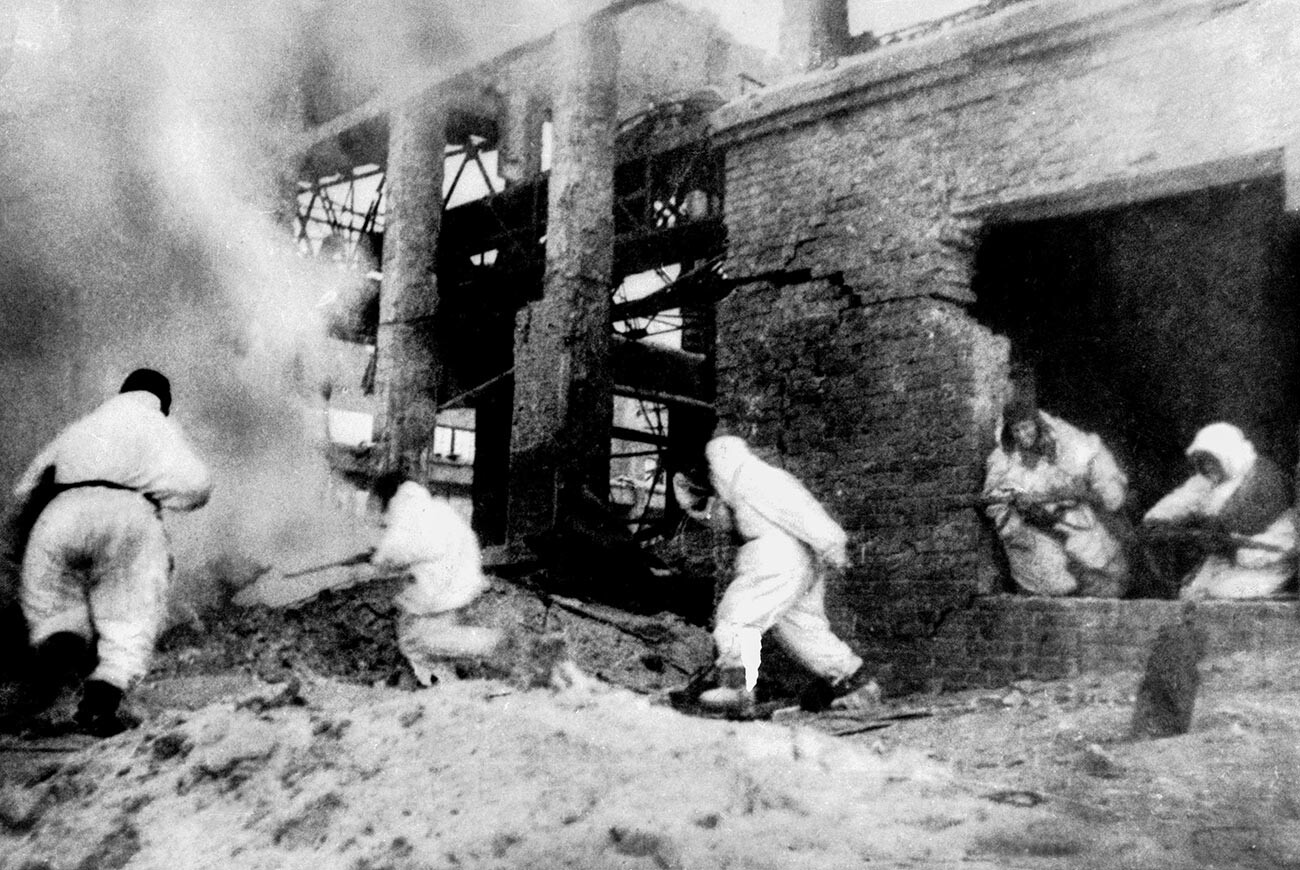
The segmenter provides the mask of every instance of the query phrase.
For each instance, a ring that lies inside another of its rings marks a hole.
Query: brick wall
[[[760,454],[786,467],[826,500],[849,534],[856,567],[850,582],[837,588],[832,604],[851,631],[875,634],[888,629],[920,633],[944,610],[978,592],[983,526],[972,504],[981,481],[994,408],[971,400],[988,392],[982,380],[1000,375],[998,344],[949,302],[914,298],[866,308],[840,287],[825,282],[782,292],[758,289],[729,297],[720,311],[718,378],[730,386],[720,394],[720,415],[729,429],[748,438]]]
[[[931,639],[904,644],[864,644],[863,650],[870,666],[884,674],[883,685],[892,693],[972,686],[999,687],[1024,678],[1047,679],[1064,678],[1087,672],[1101,673],[1144,668],[1156,632],[1163,626],[1181,619],[1182,602],[1150,600],[1054,599],[1004,595],[984,597],[946,618]],[[1200,603],[1196,616],[1208,635],[1207,658],[1237,652],[1282,655],[1293,661],[1295,648],[1300,647],[1300,607],[1292,601],[1222,602]]]
[[[1300,71],[1289,41],[1300,12],[1277,0],[1236,3],[1038,0],[921,43],[883,49],[731,103],[714,114],[716,136],[727,150],[726,197],[730,272],[741,276],[772,270],[810,270],[810,282],[785,288],[759,282],[734,291],[718,308],[718,387],[721,424],[806,481],[852,534],[855,565],[832,585],[829,605],[838,630],[864,650],[912,650],[917,678],[970,682],[1052,674],[1097,664],[1108,635],[1095,629],[1092,613],[1131,613],[1137,627],[1175,604],[1167,602],[1041,602],[980,596],[995,591],[994,549],[973,505],[1007,378],[1008,346],[971,316],[974,252],[988,216],[1070,199],[1093,188],[1106,191],[1106,205],[1123,204],[1148,178],[1185,191],[1224,181],[1197,170],[1211,162],[1250,162],[1262,152],[1278,153],[1297,126],[1278,84]],[[1046,633],[1063,651],[1024,656],[1024,623],[1061,626]],[[973,665],[967,637],[984,645]]]

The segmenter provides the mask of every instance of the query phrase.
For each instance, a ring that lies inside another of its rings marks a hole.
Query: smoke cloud
[[[116,391],[125,374],[142,364],[161,370],[173,380],[174,414],[214,470],[217,488],[210,506],[192,515],[170,518],[180,575],[204,576],[205,566],[240,563],[297,567],[347,555],[367,543],[368,531],[330,503],[328,476],[308,412],[322,409],[315,372],[324,364],[321,299],[350,293],[349,275],[301,255],[282,217],[290,207],[283,147],[305,124],[301,83],[322,58],[338,76],[334,92],[340,100],[358,100],[436,63],[458,64],[469,53],[495,51],[482,24],[469,27],[442,6],[413,2],[344,4],[286,0],[225,0],[221,2],[102,0],[93,2],[29,2],[18,8],[10,62],[0,85],[0,289],[6,309],[0,329],[0,367],[7,396],[0,406],[0,471],[7,488],[45,440]],[[547,25],[531,4],[511,3],[497,11],[531,27]],[[507,25],[491,35],[502,44],[518,38]],[[459,13],[481,21],[481,8]]]

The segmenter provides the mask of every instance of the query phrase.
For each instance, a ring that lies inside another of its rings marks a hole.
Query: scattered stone
[[[124,817],[114,830],[97,844],[94,849],[75,866],[79,868],[95,868],[95,870],[122,870],[130,865],[142,846],[142,838],[136,826]]]
[[[273,709],[290,706],[303,706],[307,703],[301,692],[301,681],[294,675],[286,680],[280,690],[271,696],[254,695],[240,700],[236,705],[236,710],[248,709],[259,714]]]
[[[986,794],[984,797],[994,802],[1018,807],[1031,808],[1046,802],[1046,798],[1037,792],[1026,790],[1001,790]]]
[[[699,827],[706,830],[714,830],[721,824],[721,816],[717,813],[709,813],[696,819],[694,823]]]
[[[326,720],[321,720],[314,723],[312,729],[312,736],[321,738],[337,740],[341,738],[346,730],[351,725],[351,721],[347,719],[337,720],[338,721]]]
[[[296,813],[283,821],[276,827],[271,836],[272,842],[290,849],[319,847],[327,839],[334,824],[335,817],[345,806],[344,800],[333,790],[311,800]]]
[[[182,732],[170,732],[159,737],[153,742],[151,751],[154,759],[160,761],[165,761],[179,756],[184,757],[193,749],[192,745]]]
[[[666,667],[666,663],[662,655],[652,652],[641,655],[641,664],[653,673],[663,673]]]
[[[644,857],[652,859],[657,867],[667,870],[677,870],[683,866],[677,846],[666,836],[638,829],[615,826],[609,830],[610,843],[616,852],[631,857]]]
[[[1122,769],[1106,751],[1099,745],[1094,743],[1087,746],[1084,750],[1082,758],[1082,768],[1085,773],[1098,778],[1111,779],[1119,778],[1122,774]]]
[[[1017,708],[1025,705],[1028,700],[1025,694],[1018,689],[1013,689],[1012,691],[1003,696],[1000,700],[1002,706],[1010,708]]]

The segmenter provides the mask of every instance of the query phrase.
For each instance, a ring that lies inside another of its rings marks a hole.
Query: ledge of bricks
[[[905,645],[880,645],[863,651],[874,664],[891,664],[891,692],[1004,686],[1019,679],[1059,679],[1083,674],[1143,669],[1156,631],[1181,617],[1183,604],[1177,601],[1051,598],[999,595],[977,598],[970,608],[950,615],[934,638]],[[1300,601],[1215,601],[1198,603],[1195,616],[1208,635],[1207,657],[1243,652],[1269,655],[1288,648],[1300,648]]]

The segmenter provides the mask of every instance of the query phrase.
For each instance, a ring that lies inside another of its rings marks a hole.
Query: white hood
[[[1197,452],[1209,454],[1216,459],[1225,472],[1226,480],[1214,487],[1205,507],[1212,514],[1216,513],[1237,490],[1255,465],[1257,454],[1254,447],[1237,426],[1223,422],[1217,422],[1200,429],[1185,453],[1189,456]]]

